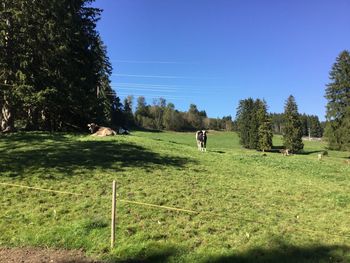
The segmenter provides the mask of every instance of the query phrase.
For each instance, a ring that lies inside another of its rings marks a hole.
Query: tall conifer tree
[[[251,97],[240,101],[238,106],[236,118],[240,140],[241,145],[246,148],[253,149],[263,150],[263,151],[271,149],[272,145],[272,128],[270,120],[268,117],[267,108],[266,102],[259,99],[254,101]]]
[[[91,0],[17,0],[3,0],[0,5],[0,93],[2,130],[12,130],[15,122],[19,120],[26,123],[29,129],[65,130],[70,129],[86,129],[86,123],[93,121],[106,122],[110,121],[113,101],[109,79],[111,69],[105,48],[96,29],[96,24],[101,14],[101,10],[91,7]]]
[[[297,152],[303,149],[304,145],[302,141],[303,132],[302,129],[302,125],[298,111],[298,108],[294,96],[290,95],[287,100],[285,105],[284,118],[283,140],[285,148],[290,150],[292,152]]]
[[[269,150],[272,148],[272,137],[273,137],[271,121],[268,115],[266,102],[264,100],[262,101],[258,99],[256,102],[257,108],[257,119],[259,124],[258,133],[258,149],[264,152],[264,151]]]
[[[329,76],[331,82],[327,85],[325,98],[328,100],[327,106],[326,121],[327,119],[325,134],[328,140],[329,146],[331,149],[342,150],[350,150],[350,78],[350,56],[349,51],[345,50],[337,57]]]

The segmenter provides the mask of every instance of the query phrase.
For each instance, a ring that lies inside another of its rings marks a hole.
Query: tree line
[[[152,105],[147,103],[145,97],[141,96],[136,99],[135,111],[133,111],[134,105],[134,98],[130,95],[124,99],[124,103],[120,105],[121,118],[119,119],[120,123],[114,123],[117,125],[140,128],[144,129],[159,130],[182,131],[189,131],[205,129],[216,130],[225,130],[230,131],[234,130],[234,123],[231,116],[225,116],[222,118],[209,118],[205,110],[199,110],[195,104],[190,104],[188,111],[180,111],[176,109],[174,104],[170,102],[169,103],[163,98],[153,99]]]
[[[240,101],[237,110],[236,119],[239,138],[242,146],[249,149],[255,149],[263,151],[271,150],[273,146],[272,140],[273,136],[273,128],[272,115],[267,112],[268,107],[266,102],[264,100],[248,98]],[[282,116],[283,129],[282,130],[284,147],[292,152],[297,152],[303,149],[302,136],[303,136],[301,118],[294,98],[291,94],[287,100],[285,106],[285,110]]]
[[[350,56],[349,51],[345,50],[340,53],[332,67],[329,76],[331,82],[326,85],[326,92],[325,97],[328,101],[326,107],[326,122],[321,123],[316,115],[299,114],[297,105],[295,99],[292,95],[286,100],[284,113],[267,113],[267,105],[265,101],[259,99],[255,100],[251,98],[240,101],[237,110],[236,120],[238,133],[240,138],[240,143],[246,148],[261,150],[270,150],[272,147],[272,133],[283,134],[283,143],[285,148],[293,152],[297,152],[303,149],[302,136],[322,137],[324,135],[328,143],[329,149],[338,150],[350,150]]]
[[[323,136],[324,128],[324,123],[320,122],[318,116],[314,115],[308,115],[304,113],[300,115],[300,119],[302,127],[302,132],[303,136],[308,136],[320,138]],[[284,114],[282,113],[270,113],[271,120],[272,124],[273,133],[276,134],[281,134],[283,133],[284,123]]]

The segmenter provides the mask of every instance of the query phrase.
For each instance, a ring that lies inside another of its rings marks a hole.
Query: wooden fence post
[[[116,210],[116,182],[114,179],[112,186],[112,207],[111,224],[111,248],[115,247],[114,246],[115,240],[115,228]]]

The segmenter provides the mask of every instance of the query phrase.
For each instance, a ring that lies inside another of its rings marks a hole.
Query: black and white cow
[[[196,132],[196,136],[197,146],[199,151],[206,151],[207,134],[207,131],[203,130],[201,130]]]

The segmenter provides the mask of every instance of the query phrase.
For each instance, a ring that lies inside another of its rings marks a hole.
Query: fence
[[[148,207],[160,209],[170,210],[180,212],[195,214],[203,214],[216,217],[232,218],[233,219],[232,215],[225,214],[213,212],[203,211],[197,211],[181,208],[167,206],[148,203],[123,199],[117,199],[117,188],[116,181],[112,181],[112,192],[111,223],[111,248],[113,248],[115,244],[116,215],[116,201],[126,203]],[[0,185],[5,186],[13,187],[30,189],[40,191],[62,194],[78,196],[95,199],[101,197],[91,195],[87,195],[79,193],[75,193],[71,192],[44,188],[24,185],[9,183],[0,182]],[[266,222],[261,221],[234,217],[237,219],[247,222],[256,223],[262,225],[266,225]],[[304,229],[294,229],[301,232],[320,233],[325,233],[317,230],[302,228]],[[329,233],[328,231],[327,235],[344,238],[350,239],[350,235],[343,234]]]

